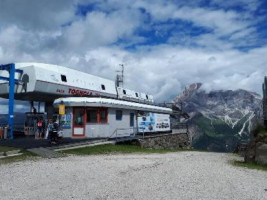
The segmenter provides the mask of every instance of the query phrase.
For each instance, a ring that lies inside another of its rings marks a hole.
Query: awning
[[[64,98],[60,98],[55,100],[53,105],[55,106],[53,107],[57,107],[61,104],[63,104],[68,107],[108,107],[121,109],[136,110],[148,112],[171,114],[172,113],[172,109],[164,107],[139,103],[120,100],[115,99],[101,98],[97,98],[91,97],[93,98],[83,97],[68,97]]]

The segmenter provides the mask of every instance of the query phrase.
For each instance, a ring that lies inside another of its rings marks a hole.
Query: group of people
[[[58,137],[58,133],[60,129],[59,124],[57,120],[57,118],[49,119],[47,125],[43,119],[44,118],[39,118],[37,121],[37,131],[35,135],[35,138],[38,139],[50,139],[51,142],[56,142]]]

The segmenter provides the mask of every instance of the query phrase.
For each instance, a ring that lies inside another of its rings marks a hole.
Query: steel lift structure
[[[16,73],[22,74],[23,72],[23,70],[17,69],[15,69],[15,64],[13,63],[10,64],[0,65],[0,70],[2,71],[4,70],[8,72],[9,73],[9,77],[6,77],[0,76],[0,80],[7,81],[9,82],[9,100],[8,119],[8,137],[9,139],[13,139],[13,134],[14,116],[14,107],[15,89],[15,85],[17,84],[21,84],[21,81],[14,78]]]
[[[263,86],[262,84],[263,92],[263,116],[264,124],[267,130],[267,76],[265,76]]]

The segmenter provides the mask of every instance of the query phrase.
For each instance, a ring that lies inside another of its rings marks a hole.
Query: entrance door
[[[85,109],[83,108],[73,108],[73,136],[76,137],[81,137],[85,136],[85,126],[86,122],[85,117]]]

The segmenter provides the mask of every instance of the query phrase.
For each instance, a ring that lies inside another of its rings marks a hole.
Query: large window
[[[122,120],[122,110],[116,110],[116,120]]]
[[[99,123],[107,123],[108,117],[108,113],[106,108],[102,108],[100,109],[99,110]]]
[[[96,109],[87,109],[87,123],[97,123],[97,116],[98,110]]]
[[[84,117],[84,109],[82,108],[76,108],[74,111],[74,118],[75,126],[82,126],[84,125],[83,121]]]
[[[108,109],[106,108],[88,108],[87,111],[87,123],[107,123],[108,121]]]

